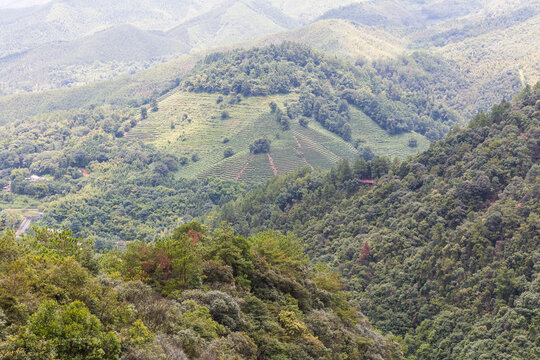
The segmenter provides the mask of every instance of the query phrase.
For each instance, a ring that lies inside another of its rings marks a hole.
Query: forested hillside
[[[326,128],[347,140],[351,140],[351,128],[349,110],[349,105],[354,105],[391,134],[405,132],[413,130],[426,136],[431,139],[441,138],[451,126],[457,122],[457,116],[443,103],[435,101],[428,95],[428,89],[421,86],[429,75],[413,59],[406,59],[372,64],[359,62],[355,66],[334,60],[305,46],[287,42],[278,46],[272,45],[262,48],[211,54],[183,80],[182,86],[188,91],[218,93],[227,95],[231,93],[246,96],[264,96],[275,94],[299,93],[299,100],[287,105],[285,122],[303,117],[312,118]]]
[[[212,178],[193,180],[178,179],[175,174],[181,166],[181,159],[141,142],[124,138],[124,133],[140,120],[140,115],[132,109],[115,109],[106,106],[87,110],[62,111],[40,116],[30,120],[16,122],[0,129],[2,135],[0,157],[0,185],[8,190],[0,193],[0,206],[2,218],[0,226],[4,230],[8,225],[14,227],[14,223],[5,223],[11,212],[18,209],[34,208],[44,212],[41,221],[49,226],[66,226],[78,235],[102,240],[106,239],[108,243],[98,242],[98,247],[109,246],[118,240],[155,239],[165,231],[232,199],[244,188],[242,184],[227,182]]]
[[[466,128],[453,129],[444,140],[433,143],[428,150],[403,162],[381,158],[366,162],[360,158],[353,164],[343,162],[328,173],[305,169],[294,175],[276,178],[208,217],[208,223],[231,222],[239,233],[247,234],[270,228],[296,233],[303,240],[312,260],[328,262],[344,276],[353,295],[360,303],[360,310],[370,318],[376,327],[400,336],[405,355],[412,359],[479,359],[486,358],[509,359],[529,359],[538,356],[540,350],[538,346],[540,294],[538,285],[540,204],[540,83],[533,88],[527,87],[514,101],[497,104],[489,114],[479,113]]]
[[[189,223],[175,230],[172,236],[151,243],[131,242],[125,252],[116,251],[95,255],[90,241],[73,237],[67,230],[39,229],[34,236],[15,240],[10,232],[0,237],[0,360],[138,359],[383,359],[400,359],[401,353],[398,344],[374,331],[366,320],[347,299],[338,276],[323,266],[309,266],[300,244],[294,237],[266,231],[248,239],[238,235],[226,226],[211,233],[197,223]]]
[[[208,211],[234,198],[246,188],[242,183],[258,184],[276,174],[289,173],[305,165],[329,169],[342,158],[353,160],[359,154],[368,159],[375,153],[404,157],[427,147],[428,139],[440,138],[457,119],[457,115],[444,104],[450,100],[433,101],[422,84],[429,84],[431,78],[426,67],[437,68],[440,74],[448,74],[445,65],[420,54],[394,61],[352,64],[334,60],[305,46],[292,43],[250,50],[211,54],[188,74],[183,82],[178,79],[167,80],[172,71],[181,71],[183,62],[150,71],[136,82],[115,81],[87,92],[85,97],[76,89],[51,93],[47,101],[33,94],[9,100],[16,112],[19,107],[36,102],[44,114],[16,118],[1,127],[0,180],[5,190],[1,195],[0,208],[3,212],[2,227],[15,226],[14,215],[43,213],[39,220],[44,226],[67,226],[78,236],[93,237],[103,247],[118,241],[138,239],[155,239],[172,227]],[[265,151],[252,150],[250,146],[262,139],[271,143]],[[113,101],[115,105],[92,106],[92,98]],[[212,74],[220,69],[227,69],[220,77]],[[51,111],[64,105],[75,109]]]

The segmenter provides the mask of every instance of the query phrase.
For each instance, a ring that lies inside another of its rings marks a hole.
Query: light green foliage
[[[128,331],[129,340],[128,340],[130,344],[139,345],[144,345],[153,342],[154,338],[154,334],[147,328],[142,320],[139,319],[134,322],[132,327]]]
[[[211,319],[209,308],[203,306],[199,306],[194,300],[188,300],[182,303],[183,313],[180,319],[182,325],[186,328],[190,328],[205,340],[212,340],[218,337],[218,336],[226,334],[226,328]]]
[[[258,234],[250,239],[253,245],[253,249],[258,255],[266,260],[271,266],[275,266],[285,273],[294,274],[300,273],[304,267],[308,264],[308,260],[305,255],[300,241],[292,234],[286,235],[270,230]]]
[[[102,325],[97,317],[91,314],[84,304],[80,302],[74,302],[64,306],[59,306],[55,301],[46,301],[39,308],[28,320],[28,325],[20,329],[18,335],[9,340],[9,344],[3,344],[0,348],[0,357],[18,359],[68,359],[81,360],[85,359],[102,360],[108,359],[112,360],[119,359],[120,351],[120,340],[111,332],[105,332]]]
[[[249,286],[250,283],[249,278],[253,269],[251,246],[250,242],[242,236],[234,233],[233,229],[227,225],[223,224],[221,228],[215,230],[212,243],[207,248],[207,256],[211,259],[215,260],[231,267],[234,275],[242,286]]]

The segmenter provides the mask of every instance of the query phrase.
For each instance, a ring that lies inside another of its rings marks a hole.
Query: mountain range
[[[22,1],[0,0],[0,339],[0,359],[98,360],[227,359],[391,359],[531,359],[540,354],[538,343],[540,303],[538,280],[540,204],[540,42],[540,3],[526,0],[340,0],[82,1],[78,0]]]

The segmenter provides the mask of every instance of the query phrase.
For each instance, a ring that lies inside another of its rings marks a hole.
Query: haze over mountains
[[[0,10],[0,56],[3,70],[0,76],[3,93],[43,90],[81,85],[136,72],[180,54],[192,53],[211,48],[246,41],[281,32],[276,38],[303,42],[340,56],[376,58],[382,56],[398,56],[409,48],[426,50],[468,67],[474,76],[488,77],[507,72],[513,72],[517,79],[528,80],[537,76],[539,65],[537,60],[538,50],[534,45],[525,53],[513,51],[514,64],[511,69],[503,64],[510,58],[505,51],[526,38],[537,36],[539,7],[537,3],[526,1],[410,1],[406,0],[362,1],[313,1],[215,0],[211,1],[94,1],[90,2],[64,1],[52,1],[34,6]],[[503,51],[497,51],[496,45],[502,38],[508,44]],[[481,54],[488,45],[489,54],[501,54],[494,60]],[[348,23],[317,22],[324,19],[341,19]],[[45,48],[48,55],[38,59],[34,54],[42,53]],[[282,32],[306,26],[310,26],[292,33]],[[99,49],[98,54],[87,56],[93,49]],[[446,45],[437,39],[449,37]],[[491,20],[485,24],[481,21],[486,17]],[[382,42],[383,46],[373,46]]]

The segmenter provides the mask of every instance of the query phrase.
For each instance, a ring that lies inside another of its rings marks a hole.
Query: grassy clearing
[[[269,111],[269,103],[273,101],[282,107],[284,102],[296,98],[295,94],[264,97],[252,97],[244,99],[238,104],[229,104],[229,97],[224,97],[221,103],[217,94],[178,92],[163,99],[159,104],[157,112],[149,112],[148,117],[128,133],[127,137],[152,143],[159,148],[180,158],[185,157],[188,163],[178,170],[178,176],[189,178],[213,176],[225,179],[252,182],[261,182],[274,175],[274,171],[266,154],[251,155],[248,146],[255,140],[263,137],[271,140],[271,156],[278,174],[289,173],[302,166],[328,169],[342,159],[354,160],[358,151],[350,144],[313,121],[305,128],[293,121],[290,130],[283,132]],[[365,139],[363,146],[369,146],[376,154],[404,158],[428,147],[429,141],[419,134],[406,134],[391,136],[356,108],[352,110],[353,137]],[[408,140],[412,137],[416,138],[419,146],[415,148],[408,147]],[[231,148],[234,155],[228,158],[224,158],[224,150]],[[191,160],[195,154],[199,161]],[[221,116],[225,111],[228,116]]]
[[[390,135],[359,110],[351,108],[351,113],[352,119],[351,123],[353,130],[353,139],[360,138],[365,142],[360,146],[369,146],[376,155],[384,155],[392,158],[396,157],[402,159],[415,154],[428,148],[430,143],[429,140],[422,135],[415,133],[406,133],[395,135]],[[416,139],[418,144],[416,148],[409,147],[408,144],[410,138]]]

